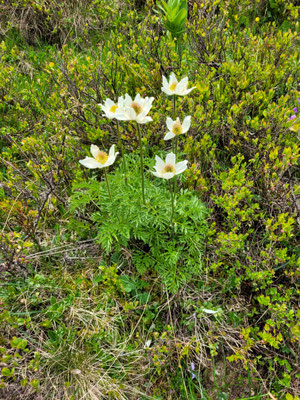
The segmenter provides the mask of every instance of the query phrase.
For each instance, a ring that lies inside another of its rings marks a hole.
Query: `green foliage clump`
[[[203,270],[202,259],[203,245],[208,227],[206,220],[208,212],[206,208],[196,195],[189,191],[181,189],[176,198],[173,218],[170,192],[163,182],[156,182],[159,179],[145,180],[146,205],[142,203],[140,174],[136,167],[139,163],[139,158],[134,158],[129,161],[134,170],[129,174],[126,181],[121,171],[108,175],[113,201],[109,199],[105,183],[92,179],[85,183],[80,183],[75,185],[76,192],[72,196],[71,204],[73,209],[80,208],[92,202],[100,210],[92,213],[90,217],[95,224],[97,240],[106,253],[113,251],[119,252],[123,248],[127,249],[131,254],[133,264],[141,276],[146,272],[156,271],[161,277],[163,282],[170,291],[174,292],[193,277],[200,277]]]
[[[158,6],[161,11],[165,28],[171,33],[174,38],[178,38],[184,33],[187,17],[187,0],[168,0],[168,2],[161,0],[158,4]]]

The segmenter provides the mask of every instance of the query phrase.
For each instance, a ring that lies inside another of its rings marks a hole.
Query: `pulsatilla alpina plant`
[[[117,104],[108,99],[101,107],[107,117],[119,121],[135,121],[140,151],[139,157],[134,155],[128,156],[122,151],[128,162],[128,167],[124,180],[124,168],[118,169],[108,177],[105,169],[114,162],[118,153],[114,153],[114,144],[108,155],[96,146],[91,144],[91,151],[93,158],[88,157],[80,162],[83,166],[94,169],[103,168],[105,172],[106,187],[93,178],[88,182],[74,186],[77,191],[73,194],[72,203],[73,208],[85,206],[92,200],[98,207],[99,211],[92,212],[91,218],[96,224],[97,229],[95,233],[100,244],[107,254],[113,251],[119,253],[125,247],[129,253],[138,272],[142,274],[148,270],[154,270],[158,273],[169,290],[173,293],[183,284],[196,274],[200,274],[202,267],[201,255],[207,227],[206,219],[207,213],[206,208],[195,194],[190,191],[178,190],[176,177],[181,175],[187,168],[188,160],[177,162],[177,139],[174,152],[167,154],[165,163],[157,154],[153,172],[148,168],[149,179],[145,179],[145,166],[153,167],[153,162],[147,154],[147,149],[143,149],[141,125],[153,120],[148,114],[152,106],[153,97],[142,99],[138,93],[134,100],[127,94],[118,98]],[[178,118],[174,121],[167,117],[170,139],[180,134],[187,132],[191,123],[191,116],[185,118],[182,126]],[[173,73],[171,77],[172,86],[171,93],[183,96],[189,93],[187,89],[187,77],[182,81],[181,88],[178,92],[172,91],[179,84]],[[158,178],[164,178],[162,182],[151,180],[150,172]],[[165,180],[169,182],[169,191],[165,184]],[[118,144],[122,146],[120,138]],[[117,125],[119,133],[119,123]]]

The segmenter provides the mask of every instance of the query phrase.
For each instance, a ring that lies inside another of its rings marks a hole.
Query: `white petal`
[[[90,151],[93,157],[96,158],[96,157],[100,150],[99,151],[99,147],[93,144],[90,146]]]
[[[151,105],[152,105],[152,104],[155,99],[154,97],[147,98],[150,100],[148,100]]]
[[[158,156],[156,155],[155,157],[156,163],[155,167],[153,168],[155,168],[157,172],[162,171],[163,167],[164,169],[165,164],[163,160]]]
[[[180,95],[184,95],[185,91],[186,91],[187,85],[184,83],[180,82],[176,87],[175,90],[175,94]]]
[[[164,88],[163,86],[162,90],[165,94],[170,95],[174,95],[174,92],[173,92],[167,88]]]
[[[130,106],[131,102],[132,104],[132,99],[127,93],[125,94],[124,105],[125,107]]]
[[[122,109],[124,110],[122,112],[115,115],[116,119],[123,121],[128,121],[137,119],[136,118],[136,114],[134,110],[130,107],[126,107],[126,109]]]
[[[108,105],[107,107],[104,103],[104,105],[99,103],[98,105],[99,105],[104,112],[108,112],[109,110]]]
[[[136,120],[137,122],[141,124],[145,124],[152,121],[152,118],[148,116],[146,117],[141,118],[141,117],[138,116]]]
[[[171,153],[167,154],[166,159],[166,164],[170,164],[175,166],[175,155],[172,151]]]
[[[120,96],[118,99],[118,105],[119,109],[122,109],[124,107],[125,99],[123,96]]]
[[[109,153],[109,157],[112,156],[116,155],[115,154],[115,144],[113,144],[110,148]]]
[[[105,111],[105,114],[102,115],[109,119],[113,119],[116,118],[116,114],[114,114],[108,111]]]
[[[151,173],[157,177],[162,177],[161,173],[159,173],[154,171],[150,171]]]
[[[166,122],[167,127],[171,132],[173,127],[174,121],[169,117],[167,117]]]
[[[177,169],[182,168],[180,167],[184,166],[186,167],[188,163],[188,160],[183,160],[185,161],[182,161],[176,164],[175,167]]]
[[[104,165],[106,167],[108,167],[114,163],[117,155],[120,153],[118,152],[117,152],[112,156],[113,155],[109,156],[109,158],[108,159]]]
[[[183,94],[181,95],[186,95],[190,93],[192,90],[196,89],[196,87],[192,87],[192,88],[185,90]]]
[[[186,116],[188,117],[185,117],[183,122],[182,125],[182,133],[186,133],[189,129],[191,124],[191,116]]]
[[[108,107],[110,107],[116,104],[110,99],[108,97],[105,102],[105,106]]]
[[[176,175],[172,172],[168,172],[166,173],[165,173],[161,176],[165,179],[170,179],[174,177]]]
[[[170,76],[169,85],[170,87],[172,83],[177,82],[178,82],[176,77],[174,73],[172,72]]]
[[[167,133],[164,138],[164,140],[169,140],[175,137],[176,135],[172,132],[167,132]]]
[[[103,166],[95,160],[96,159],[89,157],[84,158],[86,159],[80,160],[79,159],[79,163],[86,167],[91,169],[100,168]]]
[[[136,98],[132,101],[139,103],[143,102],[141,101],[145,99],[142,99],[139,93],[134,97]]]
[[[176,171],[176,175],[181,173],[187,169],[187,160],[184,161],[177,164],[176,165],[175,167]]]
[[[184,77],[184,79],[183,77],[179,83],[180,84],[186,86],[188,85],[188,77]]]
[[[162,76],[163,86],[165,88],[169,87],[168,86],[168,82],[165,76]]]
[[[130,118],[128,114],[124,111],[119,113],[114,114],[114,118],[116,118],[118,120],[122,121],[126,121],[130,120]]]
[[[146,104],[145,104],[142,111],[139,115],[140,116],[146,116],[149,112],[151,108],[151,104],[150,106]]]
[[[153,100],[154,102],[154,97],[149,98],[147,97],[146,97],[144,105],[144,112],[147,114],[150,110],[152,106]]]
[[[187,168],[186,166],[184,167],[183,167],[177,170],[176,171],[175,175],[178,175],[184,172]]]

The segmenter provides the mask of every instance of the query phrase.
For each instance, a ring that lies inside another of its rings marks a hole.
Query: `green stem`
[[[174,141],[174,153],[177,160],[177,149],[178,143],[177,136],[175,136]]]
[[[172,151],[175,155],[175,160],[177,156],[177,137],[176,137],[172,139]],[[174,122],[176,119],[176,95],[173,95],[173,116]],[[174,182],[174,194],[176,194],[177,190],[177,179],[175,175]]]
[[[174,93],[173,98],[173,118],[175,121],[176,117],[176,96]]]
[[[106,183],[109,196],[111,202],[112,202],[112,198],[109,185],[107,174],[106,168],[104,168],[104,174]]]
[[[173,186],[171,181],[170,180],[170,185],[171,201],[172,208],[171,219],[171,224],[173,223],[174,209],[174,199]]]
[[[125,178],[125,184],[127,181],[127,169],[125,155],[123,146],[121,138],[120,129],[119,121],[117,120],[116,119],[117,127],[118,141],[118,145],[121,150],[123,162],[123,167]]]
[[[182,44],[181,37],[179,37],[178,40],[178,51],[180,66],[181,68],[182,56]]]
[[[141,136],[141,132],[140,127],[138,123],[135,124],[137,124],[138,140],[139,138],[140,156],[141,170],[142,186],[142,196],[143,202],[145,205],[145,197],[144,180],[144,170],[143,155],[142,140]]]

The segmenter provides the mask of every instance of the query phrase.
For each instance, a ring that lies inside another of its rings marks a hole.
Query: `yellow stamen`
[[[182,127],[180,123],[181,122],[176,122],[173,124],[172,131],[175,135],[178,135],[182,133]]]
[[[132,109],[133,108],[137,115],[141,113],[142,111],[142,107],[139,103],[135,102],[132,102],[131,105]]]
[[[116,105],[115,105],[111,106],[111,108],[109,110],[110,112],[115,113],[115,112],[118,108],[118,106]]]
[[[170,164],[166,164],[162,171],[163,175],[164,173],[168,173],[173,172],[175,175],[176,171],[176,170],[174,166]]]
[[[102,164],[105,164],[108,159],[108,154],[103,151],[98,150],[100,151],[98,152],[96,158],[95,156],[96,161]]]
[[[170,86],[170,90],[173,91],[174,91],[178,83],[176,80],[175,82],[173,82]]]

